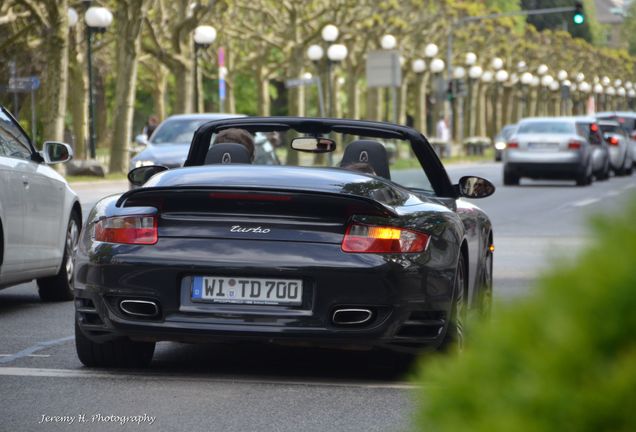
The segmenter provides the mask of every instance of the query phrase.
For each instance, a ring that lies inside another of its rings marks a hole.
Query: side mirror
[[[127,176],[130,183],[135,186],[141,186],[147,182],[150,178],[159,173],[168,170],[168,168],[164,166],[158,165],[151,165],[149,166],[143,166],[135,168],[129,172]]]
[[[140,134],[135,137],[135,142],[139,145],[143,146],[147,146],[149,144],[148,137],[146,134]]]
[[[457,185],[458,191],[460,196],[468,198],[484,198],[492,195],[495,191],[495,186],[489,181],[483,178],[474,176],[464,176],[459,180],[459,184]]]
[[[48,164],[65,163],[73,158],[73,151],[71,147],[67,144],[59,142],[51,141],[44,142],[42,153],[40,153],[43,158],[45,163]]]
[[[324,153],[333,152],[336,148],[336,142],[328,138],[312,137],[296,137],[291,142],[291,148],[295,150],[300,151],[314,153]]]

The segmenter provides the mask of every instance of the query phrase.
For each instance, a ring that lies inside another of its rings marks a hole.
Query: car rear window
[[[616,133],[620,134],[621,133],[621,129],[619,126],[615,125],[606,125],[602,124],[601,123],[600,128],[603,133]]]
[[[575,133],[575,128],[572,122],[535,121],[531,122],[525,122],[520,124],[517,130],[517,134],[571,134]]]

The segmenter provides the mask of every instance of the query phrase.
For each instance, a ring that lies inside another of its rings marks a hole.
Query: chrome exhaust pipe
[[[157,316],[159,313],[159,309],[157,303],[153,301],[143,300],[122,300],[119,306],[123,312],[130,315],[148,318]]]
[[[332,323],[339,325],[358,325],[363,324],[371,320],[373,316],[373,312],[369,309],[347,308],[343,308],[341,309],[337,309],[333,312],[332,317]]]

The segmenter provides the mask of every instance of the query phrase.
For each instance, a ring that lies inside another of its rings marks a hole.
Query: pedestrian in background
[[[155,115],[150,115],[143,130],[143,134],[144,134],[149,138],[150,138],[152,134],[157,127],[159,123],[159,118]]]
[[[437,124],[436,129],[436,134],[437,138],[440,142],[440,157],[444,157],[450,154],[450,130],[448,124],[448,117],[442,117]]]

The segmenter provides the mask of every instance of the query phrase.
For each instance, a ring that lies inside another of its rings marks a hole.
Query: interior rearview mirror
[[[468,198],[484,198],[492,195],[495,191],[495,186],[489,181],[483,178],[474,176],[465,176],[459,179],[458,189],[459,195]]]
[[[67,144],[60,142],[50,141],[46,141],[43,145],[43,151],[39,154],[41,154],[46,164],[50,164],[63,163],[68,161],[72,159],[73,155],[73,151],[71,147]]]
[[[333,152],[336,148],[336,142],[328,138],[316,137],[298,137],[291,140],[291,145],[292,149],[299,151],[314,153],[324,153]]]
[[[164,171],[168,170],[168,168],[164,166],[158,165],[151,165],[149,166],[144,166],[135,168],[130,171],[127,176],[130,183],[135,186],[141,186],[147,182],[154,175]]]

